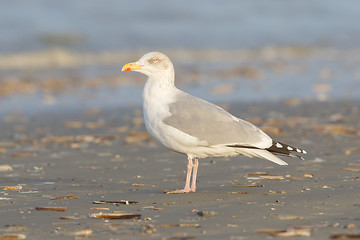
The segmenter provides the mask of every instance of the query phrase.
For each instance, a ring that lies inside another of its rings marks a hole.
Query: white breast
[[[163,120],[171,115],[169,109],[169,104],[173,103],[176,99],[176,95],[180,90],[174,87],[165,89],[161,88],[155,83],[150,80],[148,80],[144,88],[143,95],[144,101],[143,106],[144,120],[147,131],[157,140],[167,147],[173,150],[184,153],[189,155],[193,152],[193,148],[196,146],[206,145],[206,142],[201,142],[196,138],[163,123]]]

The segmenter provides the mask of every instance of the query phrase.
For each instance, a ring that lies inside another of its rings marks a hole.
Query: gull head
[[[138,61],[128,63],[123,66],[122,71],[133,71],[141,73],[149,77],[150,78],[158,76],[162,76],[171,74],[173,75],[174,74],[174,70],[173,65],[171,61],[166,55],[159,52],[150,52],[141,57]]]

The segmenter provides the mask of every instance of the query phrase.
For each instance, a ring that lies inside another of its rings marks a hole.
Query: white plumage
[[[145,74],[148,78],[143,91],[143,109],[145,125],[149,133],[157,140],[169,148],[175,151],[188,155],[188,163],[186,183],[184,188],[178,192],[185,192],[196,191],[196,179],[198,164],[198,158],[243,155],[250,157],[256,157],[268,160],[281,165],[286,165],[288,164],[273,154],[292,156],[290,157],[299,156],[293,153],[306,153],[305,151],[295,147],[272,140],[268,135],[252,124],[234,116],[218,106],[196,97],[190,95],[176,88],[173,81],[175,77],[173,64],[167,56],[158,52],[150,52],[141,57],[138,61],[124,65],[122,71],[136,71]],[[192,181],[190,187],[191,172],[192,174]]]

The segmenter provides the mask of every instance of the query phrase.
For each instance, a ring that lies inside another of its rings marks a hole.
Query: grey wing
[[[169,110],[171,115],[163,120],[164,123],[197,138],[202,141],[206,141],[211,146],[221,144],[234,144],[248,146],[252,146],[260,148],[266,148],[272,146],[272,139],[258,128],[248,122],[237,118],[218,106],[203,100],[192,96],[181,91],[177,96],[176,101],[169,105]]]

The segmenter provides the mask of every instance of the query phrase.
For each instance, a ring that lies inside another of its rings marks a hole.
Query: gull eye
[[[159,59],[155,57],[151,59],[151,61],[152,63],[156,63],[158,60]]]

